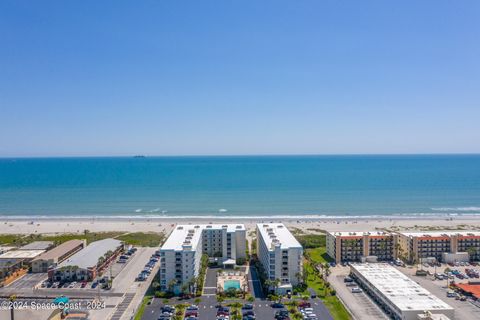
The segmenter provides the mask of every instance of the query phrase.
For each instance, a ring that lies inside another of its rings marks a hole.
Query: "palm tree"
[[[189,293],[193,293],[193,291],[195,287],[196,281],[197,283],[197,279],[196,277],[192,277],[188,282]]]
[[[295,275],[298,284],[302,283],[302,274],[301,272],[297,272]]]
[[[273,281],[273,284],[274,292],[277,293],[277,290],[281,282],[281,280],[277,278],[276,277]]]
[[[473,261],[477,252],[476,248],[474,247],[470,247],[467,250],[468,255],[469,253],[469,257],[470,261]]]
[[[324,263],[323,268],[326,278],[327,277],[329,276],[331,272],[330,268],[330,264],[328,263]]]
[[[167,286],[169,292],[173,292],[173,288],[175,287],[178,282],[176,279],[171,279],[173,280],[170,280]]]
[[[182,293],[185,294],[189,293],[189,285],[188,283],[184,283],[181,288]]]
[[[103,256],[99,258],[97,264],[97,266],[101,266],[105,261],[105,259]]]

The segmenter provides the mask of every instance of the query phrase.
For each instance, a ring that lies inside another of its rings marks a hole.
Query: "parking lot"
[[[25,289],[32,289],[38,284],[43,281],[47,279],[47,275],[44,273],[29,273],[31,274],[27,274],[15,281],[6,286],[6,288]]]
[[[429,267],[428,270],[431,275],[425,276],[416,276],[415,273],[416,268],[411,268],[399,267],[397,268],[413,280],[455,309],[456,319],[463,319],[467,320],[480,319],[480,306],[475,305],[469,298],[465,301],[462,301],[452,298],[447,297],[447,280],[435,280],[434,276],[435,268]],[[453,267],[443,264],[441,266],[436,268],[436,273],[443,272],[445,268],[456,269],[462,270],[463,273],[466,268],[472,268],[471,266],[459,267]],[[454,281],[458,283],[460,282],[465,283],[473,279],[459,279],[454,277]],[[424,270],[428,267],[422,266]],[[478,269],[480,267],[472,267]]]
[[[329,278],[331,285],[335,288],[337,295],[344,303],[357,320],[385,319],[389,319],[376,303],[364,292],[352,293],[352,287],[347,286],[344,282],[345,276],[348,275],[349,268],[343,268],[343,271],[338,268],[333,268],[333,271]]]
[[[215,296],[201,296],[202,301],[198,304],[198,320],[214,320],[217,314],[217,310],[216,306],[218,303]],[[253,304],[253,309],[256,319],[262,320],[275,319],[274,317],[276,312],[282,310],[287,310],[284,308],[271,308],[271,301],[261,300],[257,300],[251,304]],[[154,299],[151,304],[146,307],[142,320],[157,320],[161,314],[161,308],[164,304],[162,299]],[[309,302],[313,310],[312,312],[317,315],[317,319],[333,320],[333,319],[324,305],[319,299],[311,299]],[[180,303],[188,303],[193,304],[193,300],[185,301],[177,301],[171,298],[171,302],[166,304],[173,305]],[[224,307],[229,303],[223,303]],[[247,310],[243,310],[245,313]]]

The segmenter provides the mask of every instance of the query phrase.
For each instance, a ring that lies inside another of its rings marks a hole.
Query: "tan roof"
[[[84,240],[70,240],[66,242],[65,242],[54,248],[40,255],[33,260],[33,261],[38,260],[45,260],[54,259],[59,257],[72,250],[76,247],[84,243]]]

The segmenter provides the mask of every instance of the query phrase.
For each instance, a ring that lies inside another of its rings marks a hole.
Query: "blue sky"
[[[480,1],[470,1],[336,1],[15,1],[0,1],[0,156],[155,155],[226,154],[439,153],[479,153],[480,147]]]

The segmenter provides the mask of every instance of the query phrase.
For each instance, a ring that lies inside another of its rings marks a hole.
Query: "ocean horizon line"
[[[434,153],[297,153],[285,154],[281,153],[249,154],[169,154],[161,155],[151,154],[153,155],[140,153],[127,155],[43,155],[21,156],[0,156],[0,160],[21,159],[56,159],[97,158],[101,159],[118,158],[187,158],[203,158],[254,157],[320,157],[353,156],[435,156],[480,156],[480,152],[461,152],[457,153],[441,152],[437,153],[433,152]]]

